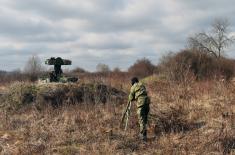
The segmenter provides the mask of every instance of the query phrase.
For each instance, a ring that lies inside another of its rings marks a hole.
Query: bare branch
[[[229,36],[229,23],[227,19],[215,19],[211,26],[211,31],[206,33],[207,32],[201,32],[196,34],[188,39],[189,45],[192,48],[196,48],[204,52],[210,53],[217,57],[220,57],[222,53],[223,54],[225,49],[235,42],[234,36],[230,37]]]

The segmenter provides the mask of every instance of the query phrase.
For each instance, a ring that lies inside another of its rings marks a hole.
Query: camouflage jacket
[[[131,88],[128,100],[129,102],[131,101],[135,101],[133,100],[137,101],[137,107],[139,107],[145,104],[149,104],[150,101],[149,100],[145,86],[140,82],[136,83],[131,87]]]

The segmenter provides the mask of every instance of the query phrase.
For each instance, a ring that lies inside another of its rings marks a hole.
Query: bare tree
[[[199,50],[200,51],[208,53],[213,55],[216,57],[222,57],[220,56],[224,54],[226,48],[228,48],[235,40],[234,36],[231,36],[229,32],[229,27],[230,25],[227,19],[224,19],[220,18],[214,20],[211,25],[211,30],[208,32],[201,32],[196,34],[188,39],[190,49],[191,48],[195,48]]]
[[[109,66],[105,64],[99,63],[96,67],[96,71],[99,72],[101,72],[106,73],[110,71],[110,70]]]
[[[30,57],[26,63],[24,70],[25,73],[29,74],[31,79],[33,79],[37,78],[37,77],[43,70],[42,64],[40,58],[36,55],[32,55],[34,56]]]

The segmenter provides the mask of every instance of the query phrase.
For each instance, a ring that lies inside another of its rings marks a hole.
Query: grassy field
[[[147,88],[151,98],[150,113],[148,127],[148,140],[146,143],[138,140],[138,124],[136,114],[136,107],[133,105],[129,126],[126,132],[119,128],[120,119],[125,106],[130,85],[128,80],[102,79],[96,85],[89,83],[89,80],[76,84],[64,86],[63,85],[47,86],[30,83],[17,83],[2,87],[0,89],[3,95],[1,95],[0,124],[0,150],[1,154],[19,155],[28,154],[60,154],[64,155],[83,154],[157,154],[168,155],[209,154],[213,155],[228,154],[235,154],[235,88],[234,84],[221,81],[209,81],[197,82],[190,80],[178,84],[152,76],[143,80]],[[52,95],[45,90],[54,90]]]

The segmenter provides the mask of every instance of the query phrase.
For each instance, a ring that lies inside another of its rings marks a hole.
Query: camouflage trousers
[[[150,108],[149,107],[149,103],[147,103],[137,108],[137,113],[139,122],[140,130],[140,134],[144,135],[142,136],[147,136],[147,128],[148,116]]]

